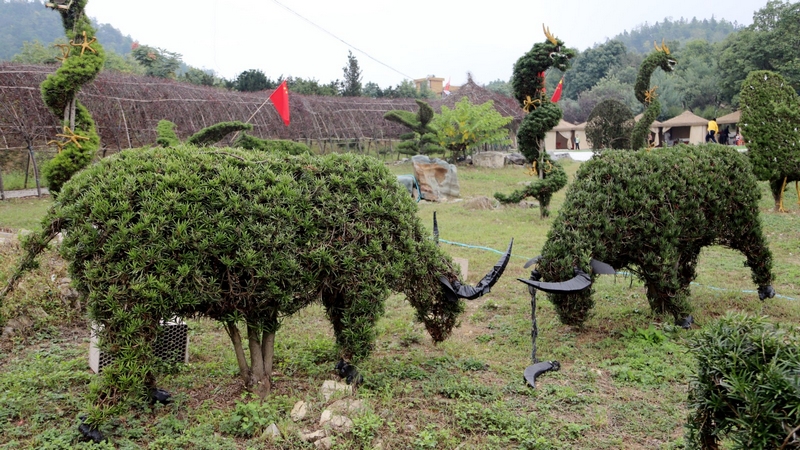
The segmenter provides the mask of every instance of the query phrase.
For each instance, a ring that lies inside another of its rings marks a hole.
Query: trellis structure
[[[377,142],[396,139],[405,131],[402,126],[383,119],[384,112],[394,109],[416,110],[415,100],[407,98],[330,97],[290,94],[291,125],[285,126],[272,106],[264,104],[271,91],[239,92],[179,82],[172,80],[102,71],[95,81],[82,87],[78,97],[94,116],[103,147],[99,156],[129,148],[154,144],[156,137],[156,126],[159,120],[166,119],[176,123],[176,133],[183,139],[205,127],[224,121],[249,121],[254,127],[250,134],[261,138],[294,140],[316,146],[323,152],[332,145],[353,147],[363,149]],[[42,103],[39,91],[40,82],[55,69],[51,66],[0,63],[0,150],[28,149],[22,130],[39,130],[34,146],[40,148],[46,145],[46,131],[59,130],[59,125]],[[509,127],[512,137],[524,114],[512,99],[482,88],[470,80],[456,95],[428,101],[436,112],[444,105],[454,106],[456,101],[466,95],[474,105],[493,100],[495,107],[502,115],[515,118]],[[23,116],[24,120],[11,120]]]

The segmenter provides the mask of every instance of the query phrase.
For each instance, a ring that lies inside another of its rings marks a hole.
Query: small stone
[[[361,412],[366,408],[362,400],[358,399],[352,399],[348,398],[344,399],[338,400],[331,404],[328,409],[334,412],[344,414],[357,414]]]
[[[333,439],[330,437],[326,437],[324,438],[314,442],[314,444],[315,448],[319,449],[328,450],[332,448],[333,443]]]
[[[279,437],[281,434],[276,424],[272,422],[262,434],[262,436],[264,436],[272,438]]]
[[[346,395],[352,394],[353,390],[352,386],[345,383],[341,383],[331,380],[326,380],[323,384],[321,389],[321,393],[325,401],[328,401],[334,393],[342,392]]]
[[[354,425],[352,420],[346,416],[340,415],[333,415],[329,423],[330,427],[334,430],[343,433],[347,433],[351,431]]]
[[[301,421],[306,417],[307,413],[307,406],[306,402],[302,401],[298,401],[294,406],[290,414],[291,419],[295,422]]]
[[[327,436],[327,432],[324,430],[319,430],[309,433],[300,433],[300,439],[305,442],[314,442]]]
[[[330,422],[333,415],[332,411],[328,409],[325,409],[320,416],[319,425],[322,426],[327,423]]]

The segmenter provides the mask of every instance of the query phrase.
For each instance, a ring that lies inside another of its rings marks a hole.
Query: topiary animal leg
[[[333,327],[337,344],[340,349],[342,359],[337,366],[344,367],[350,366],[349,362],[369,356],[376,336],[375,324],[383,313],[383,305],[386,297],[383,292],[369,292],[376,290],[370,287],[360,290],[356,287],[351,287],[347,294],[340,291],[323,294],[322,300],[326,309],[326,313]],[[348,371],[349,377],[359,378],[352,371]],[[343,369],[336,369],[341,373]]]

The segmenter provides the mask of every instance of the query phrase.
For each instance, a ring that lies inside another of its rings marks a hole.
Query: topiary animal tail
[[[105,53],[101,45],[97,42],[94,29],[84,11],[87,0],[75,0],[66,5],[46,3],[47,7],[57,10],[61,15],[65,32],[69,40],[69,44],[60,45],[63,52],[62,65],[40,85],[43,101],[54,114],[63,118],[62,129],[50,143],[58,147],[59,153],[43,167],[43,174],[48,182],[49,191],[55,195],[60,191],[61,187],[73,174],[89,165],[100,144],[99,136],[96,131],[95,124],[88,110],[76,100],[77,93],[83,85],[93,80],[102,69],[105,59]]]
[[[635,86],[635,95],[638,101],[644,105],[645,109],[642,118],[634,126],[631,137],[631,145],[632,149],[639,149],[648,147],[648,136],[650,127],[653,122],[661,112],[661,105],[655,92],[657,86],[649,88],[651,76],[657,67],[661,67],[667,73],[671,72],[676,62],[671,56],[669,49],[662,40],[662,45],[654,44],[656,50],[646,57],[642,63],[639,70]]]
[[[551,66],[565,72],[569,67],[569,60],[576,55],[572,49],[562,49],[564,43],[550,33],[549,29],[543,26],[546,42],[538,43],[515,63],[511,82],[514,96],[528,114],[524,117],[517,133],[517,143],[520,151],[529,163],[541,161],[540,167],[533,166],[534,172],[543,178],[534,181],[526,188],[515,192],[508,196],[498,193],[493,196],[502,203],[516,203],[529,196],[536,198],[540,202],[541,217],[547,217],[549,213],[547,208],[553,193],[564,187],[568,179],[562,167],[551,160],[541,147],[547,132],[556,126],[562,118],[562,110],[547,98],[545,88],[545,73]]]

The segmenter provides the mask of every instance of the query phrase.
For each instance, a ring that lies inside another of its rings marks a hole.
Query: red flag
[[[551,102],[553,103],[557,103],[560,99],[562,91],[563,83],[563,77],[562,77],[557,86],[552,97],[551,98]]]
[[[288,89],[286,85],[286,81],[285,79],[270,96],[269,98],[275,107],[276,110],[283,120],[286,126],[288,126],[290,122],[290,113],[289,106]]]
[[[451,94],[450,89],[450,79],[448,79],[448,80],[445,86],[444,85],[443,93],[445,96],[449,96]]]

